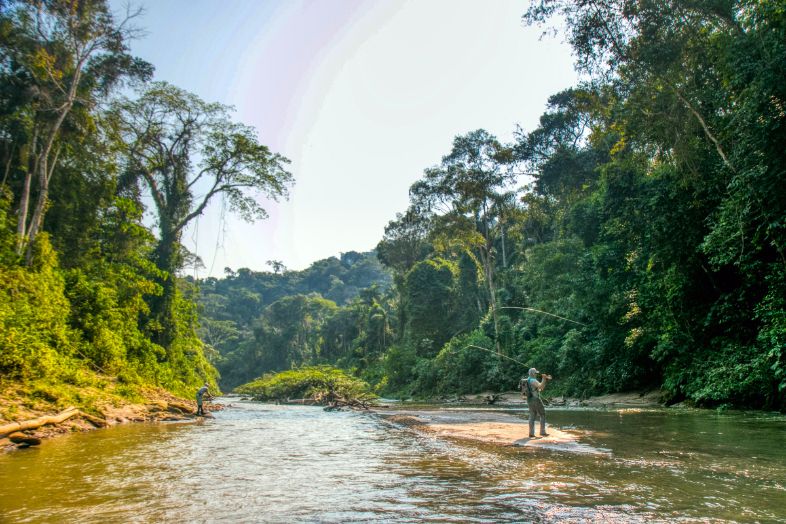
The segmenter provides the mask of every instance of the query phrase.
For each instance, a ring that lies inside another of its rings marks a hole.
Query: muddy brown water
[[[650,410],[549,410],[549,423],[579,432],[579,442],[598,453],[573,453],[557,449],[515,448],[437,438],[393,425],[373,415],[349,412],[328,413],[314,407],[282,406],[232,401],[235,407],[216,413],[214,419],[192,424],[136,424],[47,440],[42,446],[0,455],[0,523],[35,522],[619,522],[786,522],[786,416],[758,413]],[[459,421],[464,413],[483,418],[475,409],[447,408]],[[517,415],[524,421],[525,411],[496,409]]]

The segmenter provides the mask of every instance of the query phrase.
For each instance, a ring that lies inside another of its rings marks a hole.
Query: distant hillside
[[[254,327],[265,309],[272,304],[287,297],[317,295],[343,307],[358,298],[362,290],[374,287],[378,293],[386,293],[392,286],[392,275],[381,265],[373,251],[362,253],[351,251],[341,254],[340,258],[332,257],[318,261],[302,271],[290,271],[278,266],[275,272],[259,272],[244,268],[233,271],[227,267],[224,278],[209,278],[199,281],[199,310],[201,339],[214,351],[212,356],[226,383],[232,384],[239,383],[232,377],[255,378],[257,371],[254,365],[245,370],[238,369],[240,363],[248,364],[249,360],[245,357],[254,348]]]
[[[340,258],[332,257],[317,261],[303,271],[289,271],[282,267],[278,272],[257,272],[243,267],[236,271],[226,268],[224,278],[208,278],[200,281],[200,302],[210,316],[241,318],[245,319],[250,313],[252,318],[258,315],[264,307],[286,296],[315,293],[342,306],[357,296],[360,290],[376,285],[384,291],[392,286],[391,273],[381,265],[373,251],[361,253],[352,251],[341,254]]]

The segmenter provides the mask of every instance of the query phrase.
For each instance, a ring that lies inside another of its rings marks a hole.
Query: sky
[[[188,269],[195,277],[222,276],[225,267],[270,270],[265,262],[276,259],[292,270],[303,269],[315,261],[349,251],[372,250],[383,236],[385,225],[408,206],[408,187],[449,152],[454,137],[482,127],[504,141],[512,140],[517,125],[528,131],[535,127],[550,95],[578,82],[568,45],[555,38],[540,38],[543,30],[520,23],[529,1],[525,0],[139,0],[131,4],[145,10],[136,23],[146,34],[131,43],[132,52],[156,66],[155,79],[170,82],[205,99],[234,106],[234,119],[257,128],[261,142],[292,160],[289,169],[296,180],[287,201],[263,203],[270,218],[250,225],[226,212],[218,199],[185,233],[184,244],[201,258],[205,267]],[[117,0],[112,5],[118,11],[128,2]]]

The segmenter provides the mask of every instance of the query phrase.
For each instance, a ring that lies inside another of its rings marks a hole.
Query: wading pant
[[[538,398],[534,399],[528,399],[529,417],[529,436],[535,436],[535,421],[536,417],[540,417],[540,434],[543,435],[546,433],[546,424],[545,409],[542,401]]]

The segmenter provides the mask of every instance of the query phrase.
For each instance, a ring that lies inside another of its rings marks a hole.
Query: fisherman
[[[209,387],[208,382],[205,382],[203,386],[198,390],[196,395],[197,409],[196,416],[204,416],[203,403],[203,396],[207,395],[208,398],[212,398],[209,392]]]
[[[540,392],[544,389],[547,381],[552,379],[551,375],[541,373],[535,368],[530,368],[528,372],[528,376],[520,381],[521,392],[526,395],[529,411],[529,438],[535,437],[535,419],[540,417],[540,436],[548,436],[546,430],[545,409],[540,396]],[[540,373],[542,380],[538,381],[536,377]]]

